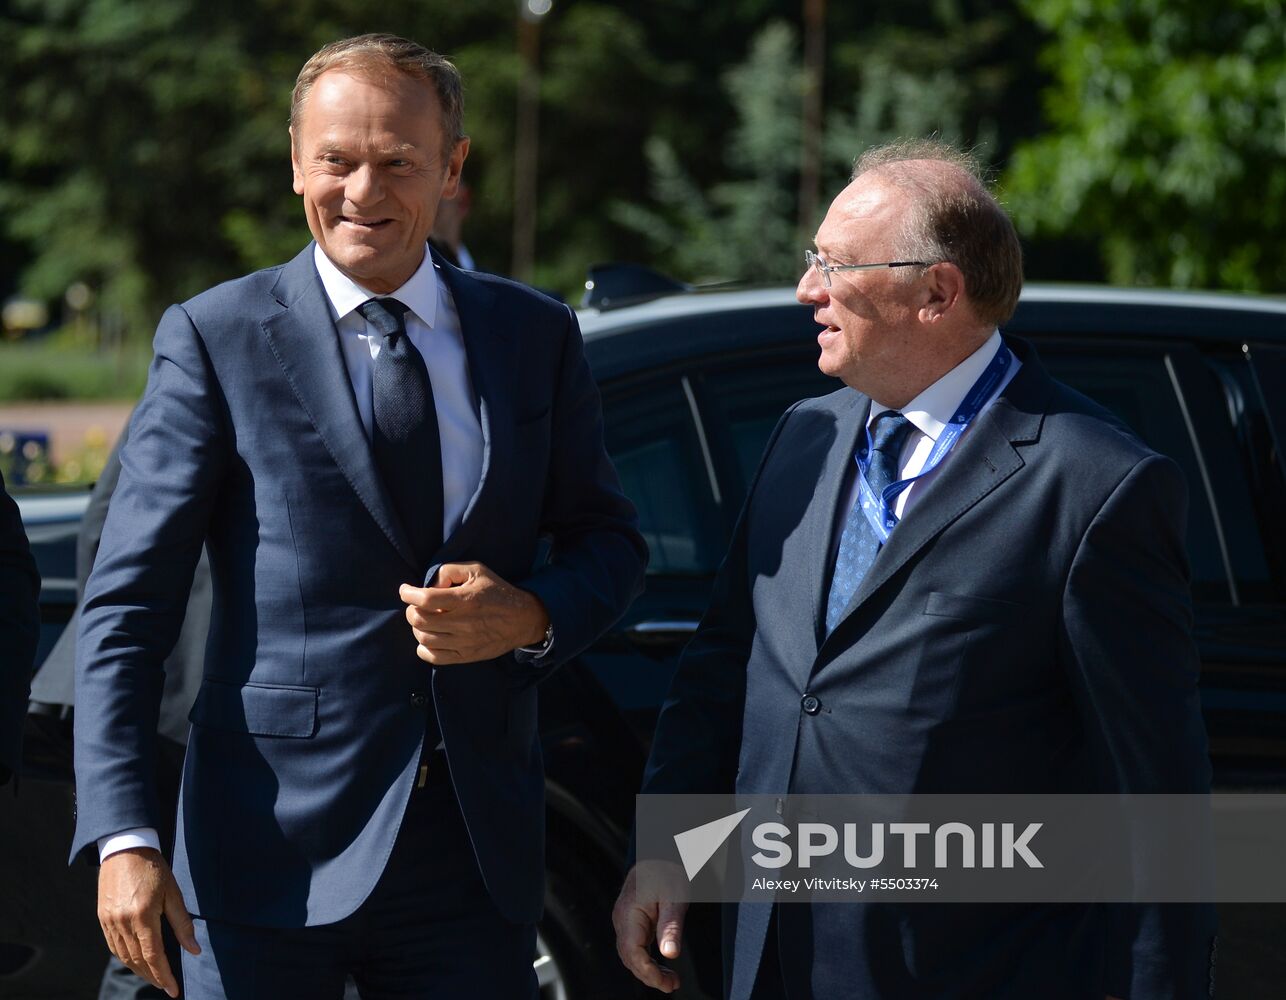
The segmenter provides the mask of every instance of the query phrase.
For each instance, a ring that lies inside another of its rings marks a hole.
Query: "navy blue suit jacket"
[[[578,327],[570,310],[513,282],[441,266],[460,318],[484,436],[483,478],[459,525],[427,567],[416,560],[376,470],[310,246],[288,264],[226,283],[166,312],[158,328],[148,387],[134,415],[98,557],[86,590],[77,658],[76,759],[78,810],[73,856],[106,834],[158,822],[151,765],[164,660],[178,635],[194,566],[206,541],[213,581],[213,606],[203,682],[193,708],[175,848],[175,872],[189,906],[198,914],[265,927],[337,922],[361,904],[385,868],[412,787],[431,703],[435,704],[456,793],[487,885],[501,911],[512,921],[533,921],[543,896],[543,776],[536,724],[536,682],[542,673],[586,647],[623,612],[639,587],[646,551],[603,446],[599,397],[584,360]],[[434,669],[418,659],[397,587],[428,578],[443,561],[478,560],[541,598],[557,631],[554,651],[537,666],[508,655],[489,662]],[[534,569],[541,535],[553,538],[550,560]]]
[[[38,598],[40,581],[16,504],[8,495],[0,476],[0,783],[5,782],[11,772],[17,772],[20,768],[22,729],[27,710],[29,687],[39,634]]]
[[[765,454],[703,623],[686,651],[661,717],[644,792],[865,793],[1207,792],[1211,773],[1196,687],[1199,664],[1193,640],[1185,547],[1186,491],[1178,466],[1149,450],[1105,410],[1047,376],[1030,346],[1010,340],[1024,367],[955,449],[882,550],[834,632],[821,640],[834,518],[870,400],[850,389],[795,405],[779,423]],[[1213,926],[1209,908],[848,904],[779,907],[782,958],[788,980],[810,983],[813,996],[916,997],[1186,997],[1204,994]],[[742,903],[733,914],[726,955],[732,997],[747,997],[763,945],[770,907]],[[821,700],[820,713],[800,710],[805,692]]]

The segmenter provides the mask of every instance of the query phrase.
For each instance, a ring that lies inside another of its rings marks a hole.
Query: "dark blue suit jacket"
[[[1029,345],[1011,341],[1024,366],[948,459],[882,550],[836,629],[821,642],[834,516],[870,400],[850,389],[798,404],[778,423],[702,624],[686,652],[661,718],[644,792],[867,793],[1206,792],[1211,774],[1196,687],[1199,664],[1193,641],[1185,548],[1186,492],[1179,468],[1147,448],[1102,408],[1049,378]],[[1204,994],[1213,927],[1210,909],[857,904],[779,907],[782,958],[789,981],[810,984],[813,995],[873,998],[964,997],[1186,997]],[[731,997],[746,998],[761,954],[770,908],[743,903],[732,916],[728,954]],[[800,710],[805,692],[821,700],[817,715]]]
[[[427,568],[416,560],[374,465],[310,246],[289,264],[224,284],[167,311],[158,329],[148,388],[132,419],[120,477],[85,597],[77,660],[76,758],[78,813],[73,856],[106,834],[158,822],[151,766],[164,659],[176,640],[201,542],[207,542],[214,595],[204,679],[193,710],[175,852],[175,872],[189,906],[198,914],[266,927],[337,922],[361,904],[385,868],[414,780],[430,704],[435,704],[456,793],[488,888],[508,919],[532,922],[540,912],[543,892],[543,775],[536,726],[536,682],[543,672],[587,646],[623,612],[639,587],[646,551],[602,444],[600,405],[571,310],[512,282],[441,266],[459,315],[484,432],[484,476],[460,524]],[[432,576],[440,562],[476,559],[542,599],[556,630],[555,651],[537,666],[508,655],[490,662],[433,669],[418,659],[397,587]],[[541,534],[552,536],[552,557],[534,570]]]
[[[22,730],[27,710],[29,687],[39,635],[38,600],[40,581],[23,527],[17,506],[5,491],[3,478],[0,476],[0,784],[6,781],[11,773],[20,770]]]

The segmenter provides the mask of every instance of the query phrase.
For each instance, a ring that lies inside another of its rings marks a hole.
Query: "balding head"
[[[1022,251],[1013,223],[988,190],[974,158],[937,140],[904,140],[867,150],[855,163],[852,180],[869,175],[905,193],[909,204],[897,242],[899,259],[953,263],[964,275],[967,300],[980,322],[988,326],[1003,323],[1012,316],[1022,285]]]

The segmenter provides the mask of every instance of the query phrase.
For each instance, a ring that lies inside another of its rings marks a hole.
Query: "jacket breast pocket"
[[[317,724],[318,688],[256,684],[239,685],[208,679],[203,682],[189,715],[190,722],[202,727],[261,736],[291,738],[310,738],[316,733]]]
[[[1024,613],[1023,605],[1005,600],[939,592],[929,592],[923,614],[971,622],[1003,624]]]
[[[917,679],[916,706],[931,704],[940,718],[989,716],[1021,704],[1046,683],[1045,656],[1030,656],[1032,631],[1040,631],[1033,621],[1037,609],[1002,599],[933,591],[927,595],[922,622],[922,659]]]

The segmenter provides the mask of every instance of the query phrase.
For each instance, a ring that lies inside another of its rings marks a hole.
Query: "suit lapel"
[[[388,539],[410,565],[420,568],[374,463],[373,455],[356,403],[337,332],[313,258],[312,244],[283,268],[272,293],[284,308],[266,319],[262,325],[270,346],[292,389],[345,478]]]
[[[459,525],[446,540],[434,563],[458,561],[471,549],[480,521],[476,514],[485,493],[493,488],[513,449],[514,402],[518,387],[518,354],[509,325],[498,320],[495,314],[495,296],[483,283],[442,260],[435,253],[434,258],[452,296],[459,319],[483,437],[483,461],[480,481],[467,505]]]
[[[893,576],[938,535],[1022,468],[1025,462],[1015,445],[1037,442],[1051,383],[1033,350],[1022,341],[1006,340],[1024,363],[1022,369],[943,462],[939,472],[902,523],[898,525],[856,591],[842,619],[823,646],[828,647],[855,612]]]

